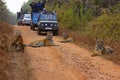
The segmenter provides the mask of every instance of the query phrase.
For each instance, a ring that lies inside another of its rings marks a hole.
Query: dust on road
[[[94,58],[89,55],[93,54],[89,52],[89,51],[82,48],[78,46],[73,43],[62,43],[58,42],[61,38],[57,36],[54,36],[53,39],[58,46],[42,47],[38,48],[26,47],[25,49],[25,53],[29,58],[30,60],[28,65],[30,70],[32,73],[31,80],[119,80],[120,78],[120,69],[119,71],[120,66],[115,64],[111,62],[101,58],[102,57],[94,57]],[[44,39],[46,37],[44,36],[38,36],[36,31],[32,31],[29,26],[19,26],[18,28],[21,32],[22,33],[25,44],[28,44],[33,41],[40,40]]]

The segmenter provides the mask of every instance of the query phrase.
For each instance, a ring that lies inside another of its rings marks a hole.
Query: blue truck
[[[36,27],[38,27],[38,20],[40,13],[41,12],[32,12],[31,15],[32,22],[31,23],[31,29],[34,30],[35,30]]]
[[[43,8],[44,10],[46,0],[43,0],[40,2],[41,1],[37,2],[33,2],[28,5],[30,5],[32,10],[31,13],[31,20],[32,18],[31,29],[34,30],[35,30],[35,27],[39,26],[37,25],[39,16],[41,11],[43,11]]]
[[[45,10],[44,6],[45,8],[45,4],[46,0],[42,0],[41,2],[37,2],[36,4],[36,2],[32,2],[30,5],[32,10],[31,13],[31,20],[32,18],[31,29],[34,30],[35,30],[36,26],[38,28],[37,32],[38,30],[38,35],[40,35],[42,31],[43,32],[51,31],[56,35],[58,35],[59,29],[58,23],[57,20],[57,16],[55,11],[49,11]]]
[[[42,34],[40,33],[42,32],[46,32],[50,31],[53,32],[54,35],[58,35],[59,29],[58,20],[57,22],[57,17],[56,13],[49,11],[44,11],[40,13],[38,23],[38,28],[37,32],[38,30],[38,35]]]

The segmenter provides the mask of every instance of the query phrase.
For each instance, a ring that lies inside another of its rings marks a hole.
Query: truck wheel
[[[39,28],[37,31],[38,35],[41,35],[41,32]]]
[[[30,28],[31,29],[32,29],[31,25]]]
[[[30,23],[31,30],[35,30],[35,28],[32,22],[31,25]]]
[[[31,22],[30,27],[31,31],[32,29],[33,24]]]
[[[36,27],[32,26],[32,30],[35,30],[35,28]]]
[[[18,26],[20,26],[20,23],[18,21]]]
[[[35,30],[35,29],[34,25],[31,25],[31,30]]]
[[[54,32],[54,35],[58,35],[58,30]]]
[[[18,25],[19,26],[20,26],[19,22]]]

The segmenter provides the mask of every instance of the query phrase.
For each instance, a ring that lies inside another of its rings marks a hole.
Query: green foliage
[[[89,35],[93,37],[99,37],[113,39],[119,39],[120,41],[119,37],[120,39],[120,14],[118,13],[119,9],[119,4],[117,0],[113,1],[112,3],[107,0],[108,1],[100,0],[102,1],[96,0],[89,0],[88,2],[75,0],[76,1],[70,0],[70,3],[62,4],[62,7],[58,8],[60,7],[55,7],[55,5],[53,5],[55,10],[57,10],[58,18],[60,22],[61,25],[62,23],[62,27],[76,31],[78,31],[84,34],[85,35]],[[114,10],[116,10],[118,11],[114,14],[113,14],[109,12],[107,12],[107,14],[101,11],[105,10],[104,9],[104,8],[109,11],[110,11],[110,7],[108,6],[112,6]],[[51,8],[50,6],[49,8]]]
[[[27,12],[31,12],[31,6],[30,8],[29,4],[34,1],[32,0],[28,0],[28,2],[23,3],[22,8],[23,10]],[[42,0],[35,0],[37,2]]]
[[[10,12],[7,8],[5,2],[4,4],[3,0],[0,0],[0,22],[3,21],[4,22],[8,22],[12,24],[15,24],[16,20],[16,19],[15,15]]]
[[[116,13],[120,13],[120,0],[115,6],[111,8],[111,12]]]
[[[96,19],[90,22],[90,23],[88,27],[88,33],[93,36],[96,37],[108,38],[113,39],[119,39],[120,41],[120,15],[118,14],[113,15],[115,14],[108,15],[104,14],[102,15]]]
[[[29,0],[27,3],[23,3],[23,7],[22,5],[23,10],[27,11],[28,12],[32,11],[31,10],[30,6],[29,5],[32,1],[33,0]]]

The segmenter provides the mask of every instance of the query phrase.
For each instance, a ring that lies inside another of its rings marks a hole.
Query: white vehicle
[[[22,22],[23,25],[30,25],[31,23],[31,14],[24,14],[24,16]]]

